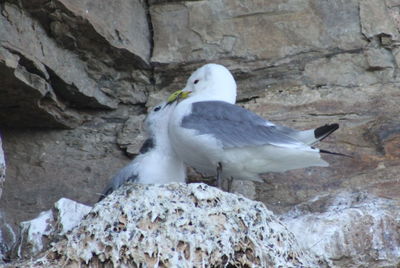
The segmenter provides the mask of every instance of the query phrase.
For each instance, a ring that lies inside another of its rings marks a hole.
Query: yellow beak
[[[173,93],[168,97],[167,102],[169,104],[179,100],[187,98],[191,93],[191,91],[187,91],[179,90]]]

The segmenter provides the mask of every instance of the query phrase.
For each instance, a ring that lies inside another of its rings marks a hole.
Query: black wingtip
[[[346,157],[350,158],[354,158],[352,156],[340,153],[328,151],[328,150],[319,149],[320,153],[322,153],[334,155]]]
[[[323,126],[319,127],[314,130],[314,135],[316,139],[320,140],[320,141],[324,139],[332,133],[339,128],[339,124],[335,123],[333,124],[327,124]]]

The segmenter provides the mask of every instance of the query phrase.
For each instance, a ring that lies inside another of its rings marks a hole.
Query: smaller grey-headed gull
[[[164,102],[152,109],[145,121],[147,130],[149,137],[144,143],[140,150],[140,154],[130,163],[119,171],[115,176],[113,176],[110,182],[104,190],[99,201],[121,186],[127,181],[131,181],[142,184],[163,184],[173,182],[184,183],[186,180],[186,168],[183,162],[177,157],[170,144],[168,136],[168,123],[169,117],[176,103],[172,103],[168,104]]]
[[[320,153],[331,153],[311,146],[339,128],[338,124],[331,124],[309,130],[300,131],[287,127],[278,125],[266,120],[250,111],[233,104],[236,96],[236,84],[230,72],[222,65],[208,64],[197,70],[190,76],[184,89],[175,93],[167,100],[171,103],[176,101],[177,103],[170,117],[169,126],[169,136],[173,149],[182,161],[205,175],[217,175],[217,180],[220,186],[221,178],[246,179],[260,181],[259,174],[270,172],[278,172],[314,166],[330,166],[327,162],[321,158]]]

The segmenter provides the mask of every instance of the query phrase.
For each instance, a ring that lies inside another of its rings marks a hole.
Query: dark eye
[[[198,79],[194,81],[194,84],[196,84],[200,81]]]
[[[158,106],[154,108],[153,111],[155,111],[155,112],[160,110],[161,108],[161,106]]]

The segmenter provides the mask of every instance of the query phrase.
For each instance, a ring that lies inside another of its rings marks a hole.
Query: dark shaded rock
[[[21,1],[22,5],[33,17],[37,19],[49,35],[53,37],[58,46],[62,47],[74,52],[86,65],[86,73],[95,80],[100,90],[108,96],[115,98],[124,103],[136,104],[146,102],[147,91],[152,89],[151,79],[152,73],[149,62],[152,46],[151,33],[151,23],[147,15],[147,6],[145,2],[137,0],[133,1],[117,0],[119,1],[52,1],[38,5],[37,1]]]
[[[10,126],[13,127],[72,127],[81,123],[83,118],[75,111],[70,109],[61,101],[59,101],[48,81],[39,75],[26,70],[26,67],[20,65],[19,61],[23,62],[22,58],[4,49],[0,49],[0,73],[4,78],[2,81],[2,86],[0,92],[0,111],[0,125],[4,127]],[[30,60],[26,62],[32,63]]]
[[[33,15],[41,24],[55,39],[60,45],[70,49],[75,50],[83,57],[85,56],[78,52],[91,54],[104,57],[100,60],[114,65],[113,67],[122,69],[125,65],[148,66],[151,50],[150,31],[146,13],[146,4],[142,1],[130,1],[118,0],[110,2],[108,1],[72,1],[58,0],[49,2],[41,0],[27,1],[24,0],[20,2],[23,8]]]
[[[75,127],[88,119],[87,109],[116,109],[118,102],[131,103],[144,103],[147,97],[145,93],[151,86],[150,78],[151,72],[147,63],[150,53],[149,32],[145,9],[138,0],[129,4],[123,1],[119,3],[114,2],[110,10],[119,13],[123,12],[126,16],[109,16],[104,13],[105,9],[100,5],[78,2],[44,4],[39,7],[37,3],[20,1],[27,11],[19,9],[14,5],[5,3],[0,21],[0,71],[6,79],[0,91],[1,97],[0,109],[7,111],[11,116],[0,118],[0,125],[15,127],[27,126],[38,127]],[[76,40],[71,47],[64,39],[59,40],[58,36],[68,36]],[[130,17],[137,29],[130,27],[126,28],[125,19]],[[113,22],[106,19],[118,17],[122,20],[119,25],[113,18]],[[132,10],[137,13],[132,17]],[[73,24],[76,30],[70,28]],[[142,34],[138,35],[139,28]]]
[[[3,11],[0,17],[0,56],[0,71],[5,81],[0,91],[1,97],[1,109],[9,113],[9,117],[2,116],[0,123],[7,126],[17,126],[58,127],[62,126],[71,127],[81,123],[83,118],[73,107],[100,108],[116,108],[116,101],[111,99],[101,92],[95,82],[85,74],[84,69],[84,64],[75,57],[71,52],[61,49],[48,37],[39,24],[30,18],[25,12],[18,9],[14,6],[6,3],[3,7]]]

